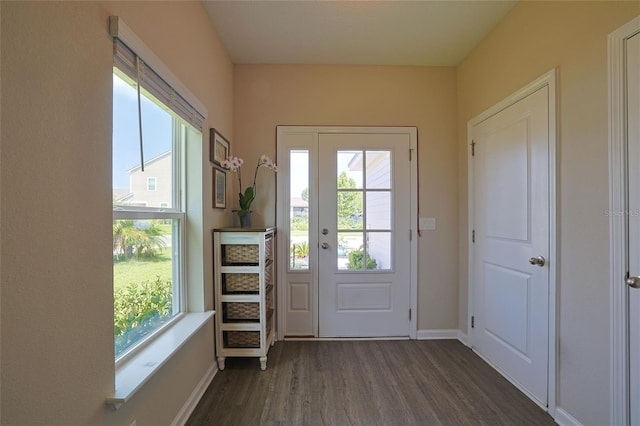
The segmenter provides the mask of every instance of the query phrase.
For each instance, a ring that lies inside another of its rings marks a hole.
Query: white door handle
[[[640,288],[640,277],[636,276],[627,276],[626,280],[625,278],[625,282],[629,287],[636,288]]]

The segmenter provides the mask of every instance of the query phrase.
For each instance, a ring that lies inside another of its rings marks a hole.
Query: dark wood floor
[[[227,358],[226,370],[218,372],[189,420],[188,425],[472,425],[554,425],[553,419],[464,345],[454,340],[433,340],[429,341],[280,341],[269,351],[267,371],[260,371],[258,358]]]

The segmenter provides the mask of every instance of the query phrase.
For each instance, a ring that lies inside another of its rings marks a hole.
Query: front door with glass
[[[411,219],[413,210],[410,151],[416,139],[415,128],[387,129],[383,131],[332,131],[284,126],[278,128],[278,162],[281,166],[279,193],[283,194],[279,207],[279,223],[281,240],[288,240],[286,257],[288,261],[281,268],[282,285],[280,316],[281,336],[366,337],[410,336],[411,278]]]
[[[319,139],[319,162],[323,165],[319,178],[318,204],[319,214],[319,336],[324,337],[362,337],[407,336],[409,332],[409,232],[410,226],[409,201],[409,139],[407,135],[371,134],[320,134]]]

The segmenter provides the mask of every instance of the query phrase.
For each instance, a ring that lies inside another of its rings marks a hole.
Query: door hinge
[[[474,140],[472,140],[471,147],[471,152],[472,156],[475,156],[475,146],[476,144]]]
[[[474,328],[475,326],[475,318],[473,315],[471,318],[471,328]]]
[[[475,243],[475,230],[472,230],[472,243]]]
[[[412,241],[412,229],[410,229],[409,232],[409,240]]]
[[[412,318],[412,311],[413,310],[409,309],[409,318],[410,322]]]
[[[409,160],[411,163],[412,159],[412,155],[413,149],[409,149]]]

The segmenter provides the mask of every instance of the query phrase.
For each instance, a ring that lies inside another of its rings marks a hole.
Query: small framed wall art
[[[213,168],[213,208],[226,209],[226,171],[217,168]]]
[[[210,128],[210,161],[220,167],[222,162],[229,156],[230,148],[230,143],[223,135],[218,132],[214,128]]]

